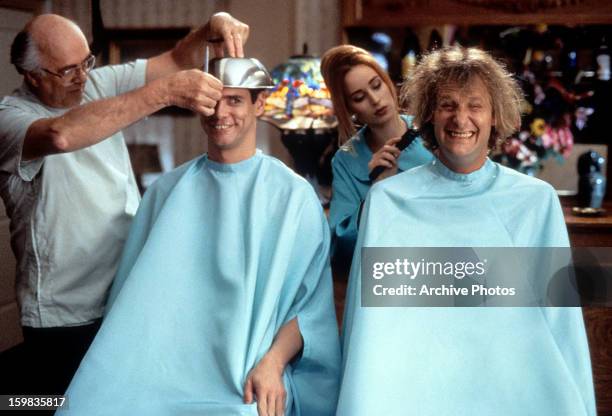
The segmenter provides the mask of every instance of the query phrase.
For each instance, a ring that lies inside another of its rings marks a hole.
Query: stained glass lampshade
[[[279,65],[272,70],[271,75],[276,88],[267,99],[262,119],[281,129],[281,140],[293,158],[295,171],[307,179],[312,185],[317,193],[322,204],[327,205],[331,192],[331,158],[337,148],[337,121],[333,112],[330,94],[325,85],[320,70],[320,59],[306,55],[292,56],[288,61]]]
[[[333,111],[329,92],[325,86],[320,70],[320,59],[306,55],[292,56],[288,61],[279,65],[273,69],[271,73],[274,83],[277,87],[270,95],[267,100],[263,120],[270,122],[282,130],[325,129],[335,128],[337,124]]]

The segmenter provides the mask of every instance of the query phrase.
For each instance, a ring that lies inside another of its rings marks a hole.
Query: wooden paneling
[[[603,206],[607,211],[607,215],[590,217],[572,215],[572,208],[575,200],[569,198],[564,204],[563,209],[570,238],[573,247],[612,247],[612,202],[607,201]]]
[[[583,311],[589,342],[596,393],[598,416],[612,415],[612,308],[594,307],[584,307]],[[577,247],[612,247],[612,203],[608,202],[603,206],[607,211],[607,215],[598,217],[581,217],[573,215],[571,209],[576,200],[571,199],[565,199],[563,208],[572,246]]]
[[[0,352],[1,352],[21,342],[21,331],[19,323],[19,316],[15,293],[15,271],[16,263],[10,247],[9,220],[5,215],[4,206],[0,200]]]
[[[343,0],[343,26],[396,27],[415,25],[439,25],[443,24],[476,25],[482,24],[493,25],[519,25],[540,23],[557,24],[612,24],[612,2],[605,0],[585,0],[579,4],[560,7],[552,7],[544,10],[531,13],[518,13],[467,4],[452,0],[387,1],[349,0]]]
[[[0,327],[2,330],[2,334],[0,337],[0,353],[22,342],[22,334],[19,322],[20,314],[17,303],[13,301],[12,303],[6,304],[0,306]]]
[[[595,386],[598,414],[599,416],[612,415],[612,308],[600,308],[584,307],[583,311],[589,342]]]
[[[9,221],[5,214],[5,207],[0,199],[0,353],[21,341],[21,330],[19,322],[19,315],[14,288],[15,282],[15,271],[16,263],[10,247]],[[38,12],[44,1],[24,1],[14,2],[0,1],[0,96],[10,93],[14,89],[23,81],[9,61],[9,48],[15,36],[32,16],[32,12]]]
[[[9,9],[22,11],[36,14],[44,12],[46,0],[0,0],[0,8],[4,8]]]

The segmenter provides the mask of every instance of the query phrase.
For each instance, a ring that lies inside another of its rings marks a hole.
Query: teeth
[[[450,133],[452,137],[465,138],[471,137],[473,133],[471,132],[463,132],[452,131],[448,132]]]
[[[211,127],[215,128],[213,129],[222,130],[227,129],[231,127],[231,125],[215,125]]]

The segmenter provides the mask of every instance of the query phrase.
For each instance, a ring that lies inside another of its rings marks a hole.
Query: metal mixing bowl
[[[223,83],[224,87],[252,89],[270,89],[275,87],[270,75],[264,66],[255,58],[230,58],[215,58],[210,61],[209,66],[209,73],[219,79]]]

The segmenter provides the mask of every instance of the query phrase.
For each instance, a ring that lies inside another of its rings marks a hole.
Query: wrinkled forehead
[[[446,96],[475,97],[482,98],[491,101],[491,94],[486,84],[479,75],[470,75],[472,76],[458,78],[454,79],[450,78],[440,82],[437,89],[436,97],[439,98]]]
[[[80,28],[73,22],[58,16],[44,16],[33,20],[28,27],[28,31],[36,43],[40,53],[55,56],[69,55],[74,52],[74,49],[88,49],[88,42]]]

